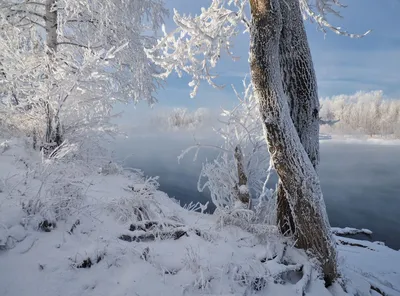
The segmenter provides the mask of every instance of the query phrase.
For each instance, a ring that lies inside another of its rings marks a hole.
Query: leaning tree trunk
[[[280,5],[282,17],[282,28],[279,47],[280,68],[282,77],[283,89],[288,101],[291,117],[298,134],[301,142],[315,169],[319,162],[319,105],[316,78],[304,24],[298,0],[280,0]],[[277,193],[277,221],[282,233],[295,233],[295,227],[288,201],[287,192],[284,188],[283,183],[279,181]]]
[[[280,72],[279,45],[283,23],[279,0],[250,0],[252,19],[251,35],[250,62],[253,86],[255,95],[258,100],[264,125],[264,129],[269,151],[276,170],[286,192],[296,228],[296,237],[298,245],[313,253],[320,262],[326,282],[328,285],[337,278],[336,252],[327,217],[318,176],[301,142],[290,115],[290,111],[282,83],[282,76]]]

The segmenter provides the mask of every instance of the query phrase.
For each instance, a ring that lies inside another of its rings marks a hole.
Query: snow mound
[[[293,242],[280,236],[274,226],[262,225],[242,226],[237,219],[222,215],[207,215],[192,210],[197,209],[204,211],[204,206],[191,206],[183,208],[158,189],[157,178],[150,178],[139,172],[122,172],[113,168],[82,175],[80,167],[72,167],[62,163],[54,163],[43,172],[41,160],[21,142],[11,141],[6,152],[0,154],[0,179],[4,187],[0,192],[0,296],[49,295],[71,296],[82,295],[104,296],[141,295],[309,295],[313,296],[340,295],[400,295],[400,253],[380,244],[337,237],[341,275],[341,281],[327,289],[313,260],[309,259],[305,253],[293,247]],[[349,232],[353,229],[333,230],[337,233]]]
[[[347,227],[344,228],[332,227],[332,232],[337,235],[341,236],[342,235],[350,235],[361,234],[372,235],[372,231],[368,229],[359,229]]]

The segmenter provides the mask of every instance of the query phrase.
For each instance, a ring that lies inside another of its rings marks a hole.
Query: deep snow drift
[[[82,162],[67,160],[42,161],[37,152],[31,150],[25,140],[0,141],[0,296],[38,295],[42,296],[93,295],[99,296],[146,295],[309,295],[315,296],[332,295],[400,295],[400,252],[388,248],[380,244],[337,237],[340,269],[342,276],[340,283],[326,289],[313,260],[308,258],[305,253],[292,247],[293,242],[284,239],[278,235],[274,226],[252,225],[249,232],[243,229],[247,222],[232,218],[232,213],[202,214],[195,211],[196,205],[182,207],[164,193],[157,190],[157,179],[146,177],[141,173],[122,171],[111,163],[102,166],[102,170],[95,170]],[[354,229],[334,229],[334,233],[354,232]],[[199,211],[205,208],[197,205]]]

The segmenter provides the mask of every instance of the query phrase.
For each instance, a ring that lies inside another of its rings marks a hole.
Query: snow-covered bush
[[[29,167],[25,182],[26,191],[22,200],[22,208],[26,214],[25,223],[37,227],[41,225],[45,221],[48,223],[55,223],[60,220],[67,220],[73,216],[78,214],[82,206],[85,196],[85,192],[90,185],[89,183],[85,182],[84,178],[78,174],[74,174],[73,168],[63,163],[61,159],[49,161],[47,158],[46,162],[41,164],[33,164]]]
[[[54,182],[51,187],[47,189],[39,196],[31,198],[27,202],[22,204],[22,209],[26,212],[28,219],[31,217],[39,217],[45,220],[50,221],[66,220],[74,213],[78,210],[83,200],[84,187],[70,183]]]
[[[14,138],[6,142],[9,150],[4,153],[0,153],[3,158],[2,168],[7,172],[0,179],[0,194],[4,193],[4,199],[0,200],[0,204],[10,202],[20,204],[24,216],[22,224],[26,226],[31,226],[35,229],[39,228],[44,229],[54,226],[57,221],[63,220],[67,220],[78,214],[81,209],[87,188],[90,187],[90,183],[86,180],[86,176],[90,173],[90,170],[85,170],[85,167],[73,162],[71,157],[76,151],[76,146],[65,141],[48,155],[40,155],[32,149],[32,139],[26,138],[18,139]]]
[[[155,193],[159,187],[158,178],[150,177],[145,177],[142,175],[137,173],[133,175],[132,183],[133,184],[124,189],[132,193],[132,196],[118,197],[113,198],[106,206],[109,211],[113,213],[115,219],[119,222],[123,224],[147,220],[159,220],[162,216],[162,212],[153,198]]]
[[[244,81],[244,93],[239,93],[235,91],[239,103],[232,111],[224,110],[221,115],[221,119],[222,127],[215,129],[216,133],[222,138],[222,145],[205,145],[199,143],[185,150],[180,157],[181,158],[192,150],[196,150],[196,156],[199,149],[215,149],[220,152],[217,158],[203,164],[198,183],[198,190],[202,192],[206,189],[210,190],[212,201],[219,211],[225,212],[234,210],[242,206],[238,202],[241,196],[247,196],[251,199],[258,199],[259,205],[272,201],[271,193],[264,185],[270,170],[266,170],[270,165],[268,152],[264,138],[262,125],[256,100],[253,95],[251,85],[247,85]],[[258,214],[267,216],[267,213],[263,212]],[[263,206],[258,210],[265,209],[267,208]]]

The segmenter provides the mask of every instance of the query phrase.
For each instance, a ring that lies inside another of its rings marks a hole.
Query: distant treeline
[[[379,136],[394,138],[400,138],[400,99],[391,99],[383,98],[383,91],[373,91],[369,92],[358,92],[353,95],[340,95],[322,99],[320,100],[321,105],[320,116],[323,122],[335,124],[324,124],[320,126],[323,133],[356,135]],[[192,111],[185,108],[174,108],[175,109],[161,111],[151,118],[151,125],[162,130],[194,130],[203,127],[211,126],[216,123],[211,121],[219,110],[213,110],[202,108]]]
[[[400,138],[400,100],[383,98],[383,91],[373,91],[369,92],[358,92],[353,95],[341,95],[323,99],[321,101],[321,105],[320,116],[322,120],[329,121],[340,120],[332,126],[326,125],[321,126],[321,131],[337,134],[354,134],[374,136],[384,136],[396,138]]]

